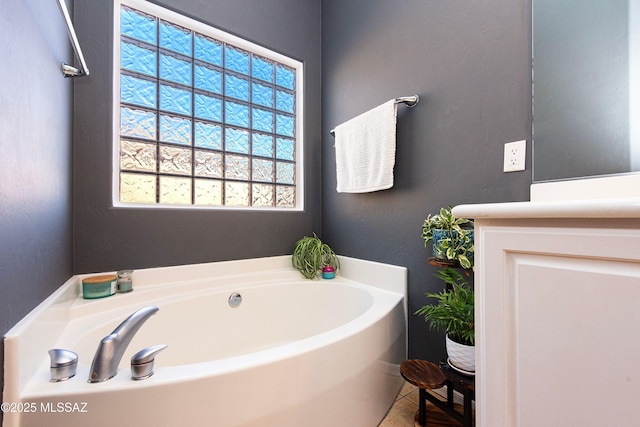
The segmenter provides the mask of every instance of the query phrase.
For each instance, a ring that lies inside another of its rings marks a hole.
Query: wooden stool
[[[419,423],[422,427],[426,425],[426,406],[427,394],[426,390],[437,389],[443,387],[447,379],[441,369],[433,363],[425,360],[412,359],[403,362],[400,367],[400,373],[405,380],[419,388]]]
[[[418,421],[421,426],[426,426],[426,400],[428,400],[443,411],[467,427],[473,427],[472,401],[475,397],[475,379],[471,376],[463,375],[453,370],[444,362],[440,367],[428,361],[416,359],[412,359],[402,363],[400,367],[401,374],[405,380],[419,388],[419,402]],[[453,390],[463,393],[463,415],[454,409]],[[426,391],[439,388],[443,386],[447,386],[447,401],[442,401]]]

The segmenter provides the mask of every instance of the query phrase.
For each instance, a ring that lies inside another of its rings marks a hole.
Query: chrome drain
[[[229,305],[234,308],[240,305],[242,301],[242,296],[238,293],[232,293],[229,298],[228,301]]]

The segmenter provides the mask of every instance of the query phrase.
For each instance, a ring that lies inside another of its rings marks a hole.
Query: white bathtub
[[[5,335],[5,386],[3,401],[12,405],[5,408],[3,427],[48,426],[260,426],[287,427],[314,426],[375,427],[383,419],[403,383],[397,367],[406,357],[406,272],[405,268],[341,257],[342,269],[337,279],[308,281],[290,267],[290,257],[269,258],[143,270],[134,272],[134,292],[96,300],[85,300],[80,297],[81,275],[70,280]],[[150,304],[160,308],[141,328],[125,352],[116,377],[101,383],[88,383],[89,368],[99,341],[131,313]],[[80,355],[76,377],[61,383],[49,383],[49,360],[47,352],[51,348],[65,348]],[[129,364],[131,356],[141,348],[164,343],[169,346],[156,357],[155,374],[145,381],[131,381]],[[227,304],[230,293],[241,293],[242,304],[234,309]]]

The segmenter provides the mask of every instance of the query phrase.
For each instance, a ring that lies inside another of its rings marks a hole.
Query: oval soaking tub
[[[405,268],[341,257],[342,269],[337,279],[308,281],[290,267],[289,256],[135,271],[133,292],[97,300],[82,300],[79,285],[83,276],[74,277],[12,329],[5,337],[5,392],[2,400],[14,406],[4,413],[3,427],[132,425],[244,427],[255,426],[287,427],[314,426],[375,427],[384,417],[403,383],[398,366],[406,357],[406,272]],[[134,311],[153,304],[160,309],[143,324],[125,351],[115,378],[99,383],[88,383],[89,371],[98,343]],[[77,374],[65,382],[50,383],[48,349],[61,348],[76,352],[79,357]],[[154,374],[144,381],[131,381],[130,359],[138,350],[158,344],[169,345],[156,356]],[[229,296],[238,292],[243,299],[237,307],[229,305]]]

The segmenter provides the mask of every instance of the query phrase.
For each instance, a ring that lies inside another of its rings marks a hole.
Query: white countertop
[[[504,218],[640,218],[640,197],[584,200],[515,202],[505,203],[474,204],[458,205],[453,210],[454,215],[458,217],[479,219]]]

